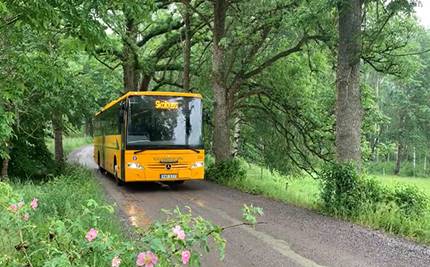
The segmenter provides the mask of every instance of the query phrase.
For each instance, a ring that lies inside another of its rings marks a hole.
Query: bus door
[[[125,148],[126,140],[127,110],[127,100],[125,100],[120,103],[119,108],[119,112],[118,116],[119,120],[119,125],[121,138],[120,149],[120,156],[121,178],[124,182],[125,180]]]

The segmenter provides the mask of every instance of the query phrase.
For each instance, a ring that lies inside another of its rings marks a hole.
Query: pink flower
[[[32,198],[34,199],[30,202],[32,203],[30,204],[32,209],[35,210],[38,206],[38,199],[36,198]]]
[[[18,211],[18,206],[15,204],[11,204],[9,207],[10,210],[15,213]]]
[[[188,263],[190,259],[191,254],[190,251],[186,250],[184,252],[183,250],[181,254],[182,258],[182,262],[184,265],[188,264]]]
[[[152,267],[155,266],[158,260],[157,256],[150,251],[146,251],[148,252],[143,252],[139,253],[137,257],[136,264],[138,266]]]
[[[112,267],[119,267],[121,263],[121,259],[117,256],[115,256],[112,260]]]
[[[175,235],[176,235],[178,239],[183,240],[185,239],[185,233],[181,228],[179,225],[176,225],[172,230]]]
[[[97,237],[97,233],[98,233],[96,229],[92,228],[87,232],[87,233],[85,237],[89,242],[90,242],[96,238]]]
[[[28,213],[25,213],[22,218],[24,221],[28,221],[30,216],[29,215]]]

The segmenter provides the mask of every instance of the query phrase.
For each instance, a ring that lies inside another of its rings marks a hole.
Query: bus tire
[[[116,159],[115,158],[114,169],[114,177],[116,182],[118,186],[123,186],[125,184],[123,180],[119,178],[118,173],[118,168],[116,163]]]
[[[103,170],[100,164],[100,153],[98,150],[97,157],[97,167],[99,172],[102,173]]]

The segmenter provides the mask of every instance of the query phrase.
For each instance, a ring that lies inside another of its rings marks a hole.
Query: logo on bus
[[[178,109],[179,105],[179,103],[177,102],[172,102],[156,100],[155,103],[155,108],[158,109],[165,109],[169,110],[174,109]]]

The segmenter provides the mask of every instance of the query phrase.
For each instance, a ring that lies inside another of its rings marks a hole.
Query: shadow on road
[[[102,178],[108,180],[114,186],[118,187],[118,190],[123,190],[129,193],[153,193],[165,191],[184,192],[189,192],[205,190],[204,188],[197,186],[197,183],[200,183],[204,181],[191,181],[185,182],[181,185],[171,186],[164,184],[160,182],[129,182],[122,186],[118,186],[116,184],[114,177],[109,173],[97,171],[98,175]]]

